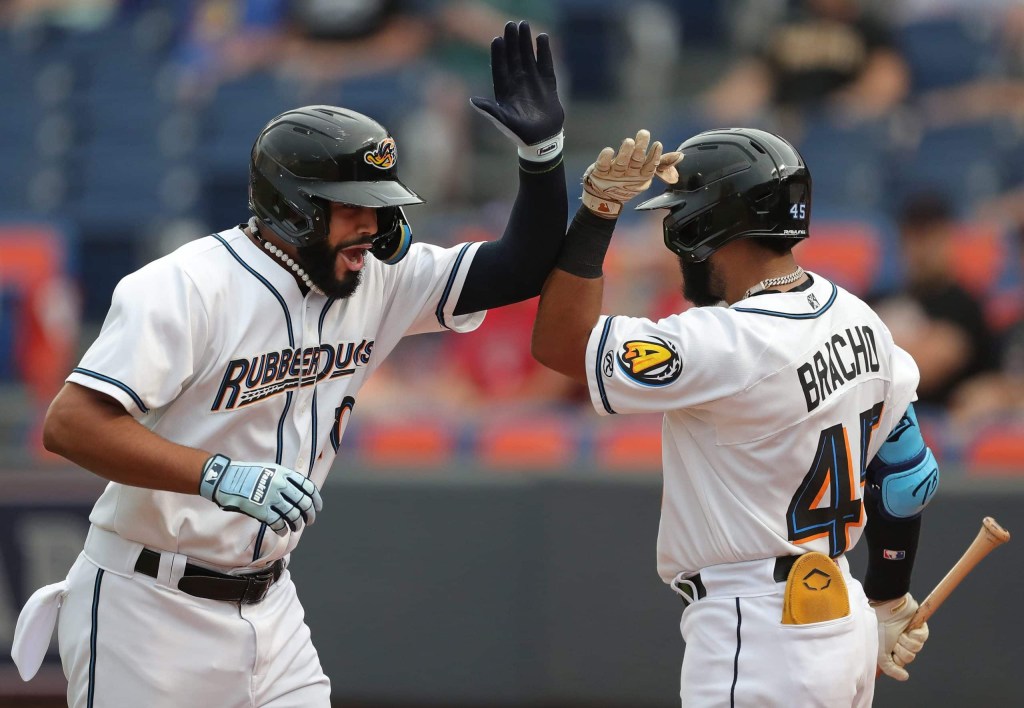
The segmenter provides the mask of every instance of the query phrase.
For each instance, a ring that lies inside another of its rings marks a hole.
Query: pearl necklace
[[[749,297],[752,295],[763,291],[770,287],[789,284],[798,280],[804,275],[805,271],[799,265],[795,271],[787,275],[763,280],[749,289],[745,292],[742,299]]]
[[[260,237],[257,219],[255,217],[251,217],[248,222],[248,226],[252,234],[259,242],[263,244],[263,248],[283,262],[282,263],[299,277],[307,288],[313,292],[320,295],[324,295],[324,292],[314,284],[308,275],[299,264],[282,250],[273,244]]]

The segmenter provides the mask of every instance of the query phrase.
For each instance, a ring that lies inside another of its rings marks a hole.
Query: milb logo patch
[[[674,382],[681,374],[681,358],[675,346],[666,340],[659,337],[653,337],[653,340],[633,340],[625,342],[617,358],[620,369],[631,379],[646,386],[663,386]]]

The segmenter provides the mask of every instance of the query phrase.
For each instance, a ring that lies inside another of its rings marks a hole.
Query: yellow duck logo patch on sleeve
[[[659,337],[653,337],[652,340],[631,340],[624,343],[617,357],[620,368],[629,378],[644,385],[653,386],[664,386],[678,379],[681,373],[681,359],[677,349],[673,344]]]

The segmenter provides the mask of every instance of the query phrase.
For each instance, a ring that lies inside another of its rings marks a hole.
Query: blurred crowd
[[[968,460],[973,445],[992,430],[1024,431],[1024,2],[1016,0],[645,0],[628,3],[571,0],[0,0],[0,91],[8,100],[0,125],[0,393],[23,406],[0,423],[36,419],[99,325],[118,278],[180,243],[244,220],[248,149],[260,126],[286,107],[311,103],[343,105],[373,116],[392,129],[402,149],[402,178],[429,201],[408,211],[417,238],[443,244],[496,238],[515,190],[514,159],[502,137],[470,110],[469,95],[489,95],[488,45],[507,19],[529,19],[536,31],[550,32],[565,106],[570,199],[579,194],[578,176],[600,148],[645,127],[671,147],[702,129],[740,124],[776,131],[801,148],[815,181],[811,239],[797,248],[798,260],[868,299],[921,368],[919,412],[935,449],[951,459]],[[592,417],[587,392],[534,363],[528,351],[535,301],[492,312],[473,335],[407,339],[364,390],[358,411],[363,420],[515,418],[546,414]],[[678,265],[661,243],[658,218],[631,213],[623,217],[607,262],[606,311],[658,318],[684,309]],[[32,448],[32,422],[16,432]]]

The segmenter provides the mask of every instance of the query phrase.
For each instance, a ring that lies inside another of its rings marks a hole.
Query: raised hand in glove
[[[871,603],[877,616],[879,641],[878,654],[878,667],[887,675],[899,681],[907,681],[910,673],[903,667],[913,662],[930,634],[926,623],[915,629],[908,629],[908,624],[918,608],[918,602],[908,593],[901,597],[887,601]]]
[[[650,143],[650,133],[646,130],[639,130],[635,139],[628,138],[623,141],[617,153],[610,147],[604,148],[595,162],[586,169],[583,176],[583,203],[592,213],[605,218],[614,218],[619,214],[624,203],[649,188],[655,175],[667,183],[672,184],[679,180],[675,165],[682,159],[682,152],[663,153],[661,142]]]
[[[554,158],[562,149],[564,113],[558,97],[552,57],[547,34],[539,34],[536,43],[536,55],[529,25],[526,21],[518,23],[507,22],[503,37],[493,38],[491,45],[491,63],[494,99],[471,97],[471,104],[495,123],[499,129],[518,145],[520,157],[530,161],[541,162]]]
[[[318,490],[312,481],[297,472],[274,463],[233,462],[224,455],[214,455],[206,462],[200,481],[200,494],[226,510],[243,513],[265,523],[279,535],[284,536],[290,531],[298,531],[305,525],[313,525],[317,512],[322,509],[322,500]]]

